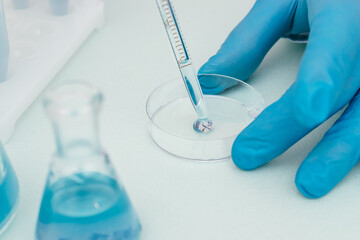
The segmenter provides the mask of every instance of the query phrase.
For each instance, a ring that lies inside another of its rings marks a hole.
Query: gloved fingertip
[[[230,88],[238,84],[238,81],[235,80],[226,76],[215,74],[206,74],[202,75],[198,75],[199,82],[201,86],[202,90],[204,94],[209,94],[213,95],[218,94],[229,88]]]
[[[301,193],[306,197],[312,199],[314,199],[319,198],[325,195],[329,192],[328,188],[326,186],[326,182],[325,182],[320,178],[322,177],[317,176],[318,171],[315,169],[304,169],[300,167],[298,171],[296,176],[295,181],[296,186]]]
[[[213,56],[203,65],[202,65],[198,72],[198,74],[212,74],[214,73],[221,74],[222,72],[223,67],[226,66],[226,62],[223,61],[221,57],[217,54]]]
[[[234,143],[232,149],[232,159],[234,164],[239,168],[245,171],[250,171],[255,169],[259,167],[264,164],[259,163],[259,162],[255,153],[251,147],[244,144],[242,144],[242,141],[237,139]]]
[[[313,199],[315,199],[320,197],[323,195],[319,195],[315,193],[315,194],[311,192],[311,188],[307,187],[306,184],[301,183],[301,181],[295,181],[296,186],[298,190],[299,190],[301,194],[308,198]]]
[[[217,95],[224,91],[224,89],[223,88],[219,86],[219,87],[214,88],[210,88],[202,87],[203,94],[208,95]]]
[[[200,85],[204,94],[211,95],[215,95],[220,93],[225,90],[225,89],[222,85],[220,80],[213,77],[211,76],[213,75],[203,75],[199,74],[198,77]]]
[[[198,74],[198,75],[207,74],[209,74],[214,73],[210,67],[207,66],[210,64],[206,63],[199,69]]]

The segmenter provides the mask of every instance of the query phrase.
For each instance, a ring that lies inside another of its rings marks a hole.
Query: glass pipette
[[[193,126],[196,131],[205,133],[211,131],[213,127],[213,122],[209,119],[207,110],[202,91],[196,74],[193,67],[192,62],[189,56],[175,14],[173,6],[169,0],[156,0],[164,25],[175,56],[184,82],[189,96],[196,112],[198,117],[198,119],[194,122]]]

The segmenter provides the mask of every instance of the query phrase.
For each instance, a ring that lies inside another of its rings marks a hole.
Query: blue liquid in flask
[[[63,85],[50,92],[44,102],[46,110],[53,124],[57,150],[51,161],[49,173],[40,208],[36,232],[36,240],[138,240],[141,230],[141,225],[134,209],[122,184],[118,182],[115,171],[107,155],[101,148],[98,133],[98,114],[102,101],[102,94],[96,89],[84,83],[76,82]]]
[[[46,187],[40,211],[37,234],[39,239],[55,240],[86,240],[133,240],[138,239],[141,228],[139,221],[135,212],[124,189],[118,185],[117,181],[105,175],[98,173],[79,173],[59,180],[50,186]]]
[[[19,187],[17,178],[13,168],[12,168],[3,148],[0,143],[0,234],[4,230],[14,215],[16,207],[19,194]]]

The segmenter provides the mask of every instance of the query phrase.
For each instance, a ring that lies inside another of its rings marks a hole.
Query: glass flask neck
[[[101,150],[98,133],[98,128],[97,113],[81,113],[81,115],[75,117],[55,120],[53,123],[54,130],[56,142],[56,154],[60,157],[79,157],[83,156],[96,154],[101,152]]]
[[[49,94],[45,101],[45,107],[52,121],[55,135],[57,152],[56,153],[59,157],[64,158],[84,157],[96,154],[101,154],[101,148],[99,140],[98,127],[98,114],[102,100],[102,95],[95,89],[82,83],[76,84],[77,83],[58,88]]]

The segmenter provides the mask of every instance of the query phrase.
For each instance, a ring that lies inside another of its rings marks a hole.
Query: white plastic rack
[[[48,0],[38,0],[32,1],[26,9],[18,10],[13,7],[13,0],[9,0],[5,2],[5,9],[10,45],[10,58],[8,80],[4,82],[0,83],[0,140],[6,142],[13,134],[16,123],[19,118],[73,54],[95,29],[100,29],[104,23],[104,1],[100,0],[70,0],[70,4],[69,13],[63,16],[55,16],[51,11]]]

